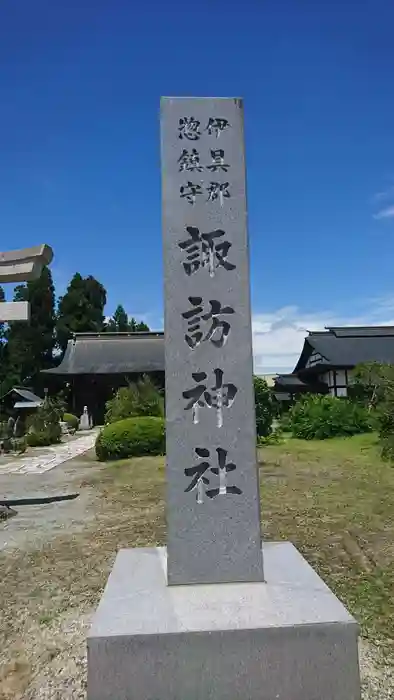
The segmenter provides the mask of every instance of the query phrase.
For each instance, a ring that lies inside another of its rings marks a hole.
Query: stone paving
[[[93,430],[73,440],[56,445],[47,448],[45,454],[25,456],[19,458],[2,464],[0,459],[0,475],[7,474],[42,474],[65,462],[78,456],[91,449],[94,445],[97,435],[97,430]]]

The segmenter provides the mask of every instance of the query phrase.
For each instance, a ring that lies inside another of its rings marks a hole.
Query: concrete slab
[[[249,700],[360,700],[360,690],[357,648],[358,625],[341,603],[290,543],[264,544],[266,582],[168,586],[166,578],[166,549],[127,549],[119,552],[88,636],[88,700]]]

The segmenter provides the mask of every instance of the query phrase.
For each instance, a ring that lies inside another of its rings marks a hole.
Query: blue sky
[[[108,314],[121,302],[131,314],[146,318],[153,328],[162,327],[162,282],[159,139],[159,101],[161,95],[243,96],[245,107],[255,364],[258,371],[292,370],[307,327],[315,330],[331,323],[394,323],[394,93],[392,86],[394,71],[394,5],[391,0],[328,1],[290,0],[199,1],[191,4],[177,0],[133,0],[2,0],[0,11],[0,214],[1,250],[48,242],[54,249],[53,273],[60,294],[75,271],[96,276],[108,289]]]

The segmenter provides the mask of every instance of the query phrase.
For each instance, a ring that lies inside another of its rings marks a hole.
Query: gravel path
[[[85,453],[93,447],[97,434],[97,430],[93,430],[88,433],[74,439],[65,441],[57,445],[46,448],[45,452],[37,455],[36,453],[14,460],[6,462],[2,465],[0,460],[0,474],[42,474],[65,462]]]
[[[17,474],[0,472],[0,495],[5,498],[18,498],[68,494],[74,492],[79,492],[78,498],[74,500],[44,505],[22,506],[15,507],[17,515],[5,521],[0,521],[0,551],[14,549],[30,550],[34,548],[38,548],[47,541],[71,529],[76,532],[85,528],[87,524],[94,516],[93,509],[87,508],[94,500],[93,490],[89,486],[79,487],[84,478],[91,474],[94,455],[93,451],[81,459],[64,462],[55,469],[40,473]]]

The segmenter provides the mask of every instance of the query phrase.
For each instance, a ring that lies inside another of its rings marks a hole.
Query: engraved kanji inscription
[[[203,170],[203,166],[200,163],[200,158],[199,154],[197,150],[193,148],[190,152],[184,148],[178,160],[179,168],[179,172],[185,171],[192,172],[200,172]]]
[[[185,489],[186,493],[196,490],[196,499],[198,504],[203,504],[204,494],[209,498],[212,499],[218,496],[230,494],[241,495],[243,491],[238,487],[234,485],[227,486],[227,474],[236,470],[236,465],[231,462],[227,462],[227,455],[228,451],[220,447],[216,449],[216,459],[215,466],[211,465],[210,461],[206,461],[210,456],[210,449],[197,447],[195,453],[199,460],[204,460],[191,467],[185,468],[184,472],[186,477],[193,477],[190,483]],[[205,490],[205,487],[211,485],[210,478],[212,474],[218,476],[217,485],[216,487]]]
[[[220,206],[223,206],[225,198],[230,198],[229,186],[229,182],[225,182],[221,183],[217,182],[210,182],[209,186],[206,188],[208,195],[207,201],[212,201],[219,200]]]
[[[187,239],[181,241],[177,244],[181,250],[186,252],[186,260],[182,263],[185,273],[189,276],[196,272],[201,268],[208,267],[210,276],[214,278],[216,269],[221,267],[227,271],[231,271],[235,269],[236,265],[228,261],[228,254],[232,245],[229,241],[221,240],[225,235],[225,231],[220,228],[208,233],[201,233],[197,227],[187,226],[186,230],[189,235]]]
[[[220,171],[227,172],[230,166],[223,161],[225,161],[224,156],[224,149],[211,149],[210,151],[212,162],[211,164],[207,165],[207,169],[212,172],[216,172]]]
[[[202,186],[198,184],[193,183],[189,180],[186,185],[180,187],[180,197],[186,199],[191,205],[195,205],[196,197],[203,194]]]
[[[194,141],[199,139],[201,135],[200,128],[200,121],[195,119],[193,116],[189,117],[185,116],[185,117],[179,119],[179,127],[178,127],[180,139],[185,139]]]
[[[231,127],[231,125],[227,119],[215,117],[216,118],[210,117],[208,123],[205,129],[210,135],[215,135],[218,139],[221,133],[227,129]]]
[[[193,423],[198,425],[200,408],[206,407],[215,409],[216,415],[216,423],[218,428],[221,428],[223,424],[223,408],[231,408],[238,390],[234,384],[230,383],[223,383],[223,372],[220,368],[214,369],[215,381],[215,385],[209,388],[205,382],[207,379],[207,374],[203,372],[192,373],[192,378],[197,385],[187,390],[182,392],[183,398],[187,400],[184,410],[192,410]]]
[[[234,314],[234,309],[229,306],[222,306],[218,300],[209,300],[210,310],[204,314],[204,306],[202,297],[188,297],[190,308],[181,315],[187,321],[188,331],[184,337],[186,342],[191,349],[195,348],[205,341],[209,341],[216,347],[220,348],[224,346],[230,333],[231,327],[230,323],[222,318],[222,316]],[[203,329],[209,323],[208,331],[204,333]]]

